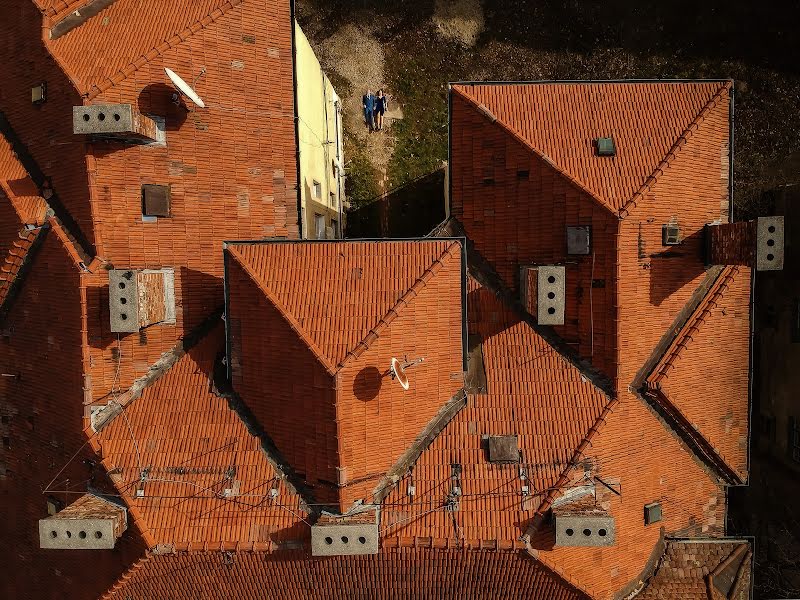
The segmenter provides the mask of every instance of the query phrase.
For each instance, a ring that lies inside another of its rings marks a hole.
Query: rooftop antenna
[[[410,383],[407,375],[406,370],[415,365],[423,362],[425,358],[419,358],[410,362],[406,355],[402,362],[398,359],[394,357],[391,360],[389,374],[393,380],[397,380],[403,388],[404,390],[408,390]]]
[[[165,67],[166,74],[178,90],[184,95],[201,108],[205,108],[205,105],[203,101],[190,85],[186,83],[183,79],[170,69]],[[196,79],[195,82],[205,73],[205,68],[202,68],[200,73]]]

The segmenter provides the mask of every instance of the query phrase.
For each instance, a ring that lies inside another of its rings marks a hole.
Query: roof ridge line
[[[697,333],[705,322],[706,318],[739,272],[739,267],[734,265],[727,265],[717,278],[712,286],[678,332],[670,345],[645,379],[647,385],[657,385],[666,375],[666,371],[680,355],[693,339],[692,334]]]
[[[176,47],[184,42],[194,34],[215,22],[229,11],[241,4],[245,0],[227,0],[215,8],[206,16],[192,23],[182,30],[174,34],[170,38],[163,40],[158,44],[105,79],[103,83],[95,84],[81,95],[91,101],[105,91],[113,87],[126,79],[157,56],[162,54],[168,50]]]
[[[373,491],[373,501],[377,504],[381,504],[388,496],[412,465],[419,459],[422,454],[447,426],[452,420],[467,404],[468,395],[463,386],[455,395],[442,405],[437,413],[425,426],[405,451],[383,476],[381,480]]]
[[[736,470],[729,465],[722,455],[700,431],[694,428],[692,424],[665,394],[660,388],[655,388],[640,392],[634,392],[656,415],[669,432],[673,434],[692,456],[700,463],[704,470],[713,474],[719,479],[723,479],[728,485],[742,485],[745,481]],[[659,410],[653,405],[658,405]]]
[[[484,105],[478,101],[461,88],[453,87],[452,89],[471,104],[492,123],[496,124],[502,129],[512,135],[514,139],[523,145],[538,157],[544,161],[558,173],[589,196],[603,208],[613,214],[617,214],[599,196],[596,192],[592,191],[588,187],[555,163],[551,158],[537,148],[516,131],[503,121],[499,119]]]
[[[442,252],[420,275],[367,333],[343,358],[335,368],[335,372],[339,372],[351,361],[362,355],[391,323],[397,316],[400,310],[418,296],[427,283],[444,265],[446,260],[454,256],[452,250],[455,246],[459,246],[458,254],[460,254],[460,245],[458,241],[452,241]]]
[[[606,404],[592,426],[575,449],[572,457],[556,483],[551,486],[547,494],[538,508],[531,524],[523,536],[529,540],[533,533],[540,523],[540,519],[543,515],[552,505],[556,495],[567,482],[569,475],[579,463],[588,447],[592,445],[592,442],[597,435],[611,413],[619,402],[619,398],[610,398]]]
[[[495,293],[499,300],[536,334],[544,340],[566,364],[576,369],[582,378],[589,383],[606,398],[611,398],[615,396],[615,391],[606,374],[593,366],[587,360],[583,359],[572,349],[554,332],[546,326],[541,326],[534,322],[533,318],[524,311],[518,299],[506,286],[491,264],[480,253],[475,247],[471,239],[467,236],[462,224],[454,217],[450,217],[442,230],[464,238],[467,245],[468,265],[468,275],[472,277],[483,286]]]
[[[249,265],[243,256],[232,244],[227,244],[226,249],[236,260],[238,264],[266,297],[269,301],[278,311],[287,323],[298,335],[330,375],[335,375],[337,370],[329,359],[304,328],[271,291],[268,286],[263,283],[258,276]]]
[[[127,390],[112,400],[98,412],[98,422],[96,428],[89,424],[89,429],[99,433],[109,425],[114,419],[143,394],[146,389],[158,381],[169,371],[193,348],[210,333],[221,317],[223,309],[219,308],[209,315],[198,325],[187,334],[178,340],[174,346],[162,354],[156,362],[149,366],[145,374],[135,379]]]
[[[651,190],[663,173],[663,169],[672,161],[687,143],[689,139],[708,113],[716,106],[722,94],[732,88],[732,80],[725,80],[717,91],[706,103],[695,117],[687,126],[672,145],[664,157],[630,199],[626,201],[617,213],[620,219],[625,219],[630,213],[630,209],[637,207],[637,199],[644,197],[644,193]]]

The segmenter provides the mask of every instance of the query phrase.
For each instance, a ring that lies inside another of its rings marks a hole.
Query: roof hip
[[[694,132],[712,109],[716,107],[722,95],[732,89],[732,80],[725,80],[717,91],[678,137],[665,156],[630,199],[619,209],[618,215],[621,220],[629,215],[631,210],[637,206],[637,201],[656,184],[664,169],[675,157],[686,144]]]

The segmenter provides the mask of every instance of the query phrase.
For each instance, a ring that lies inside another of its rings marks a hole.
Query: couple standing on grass
[[[362,99],[362,103],[364,111],[365,120],[369,128],[370,132],[377,130],[382,130],[384,114],[388,107],[388,98],[384,95],[383,90],[378,90],[376,96],[368,89]]]

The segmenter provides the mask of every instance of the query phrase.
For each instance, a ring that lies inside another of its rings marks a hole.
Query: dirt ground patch
[[[367,88],[374,93],[379,89],[386,89],[385,54],[384,49],[369,26],[349,23],[338,28],[328,37],[317,41],[316,47],[320,60],[328,73],[333,72],[347,84],[337,91],[342,99],[346,140],[345,157],[355,158],[355,165],[362,168],[371,166],[377,189],[370,190],[379,193],[385,188],[387,179],[386,174],[394,146],[394,137],[391,132],[392,118],[385,119],[383,131],[371,132],[364,120],[362,98]]]
[[[468,47],[474,46],[485,25],[483,10],[479,0],[436,0],[434,13],[432,18],[434,24],[445,39],[457,41]]]

